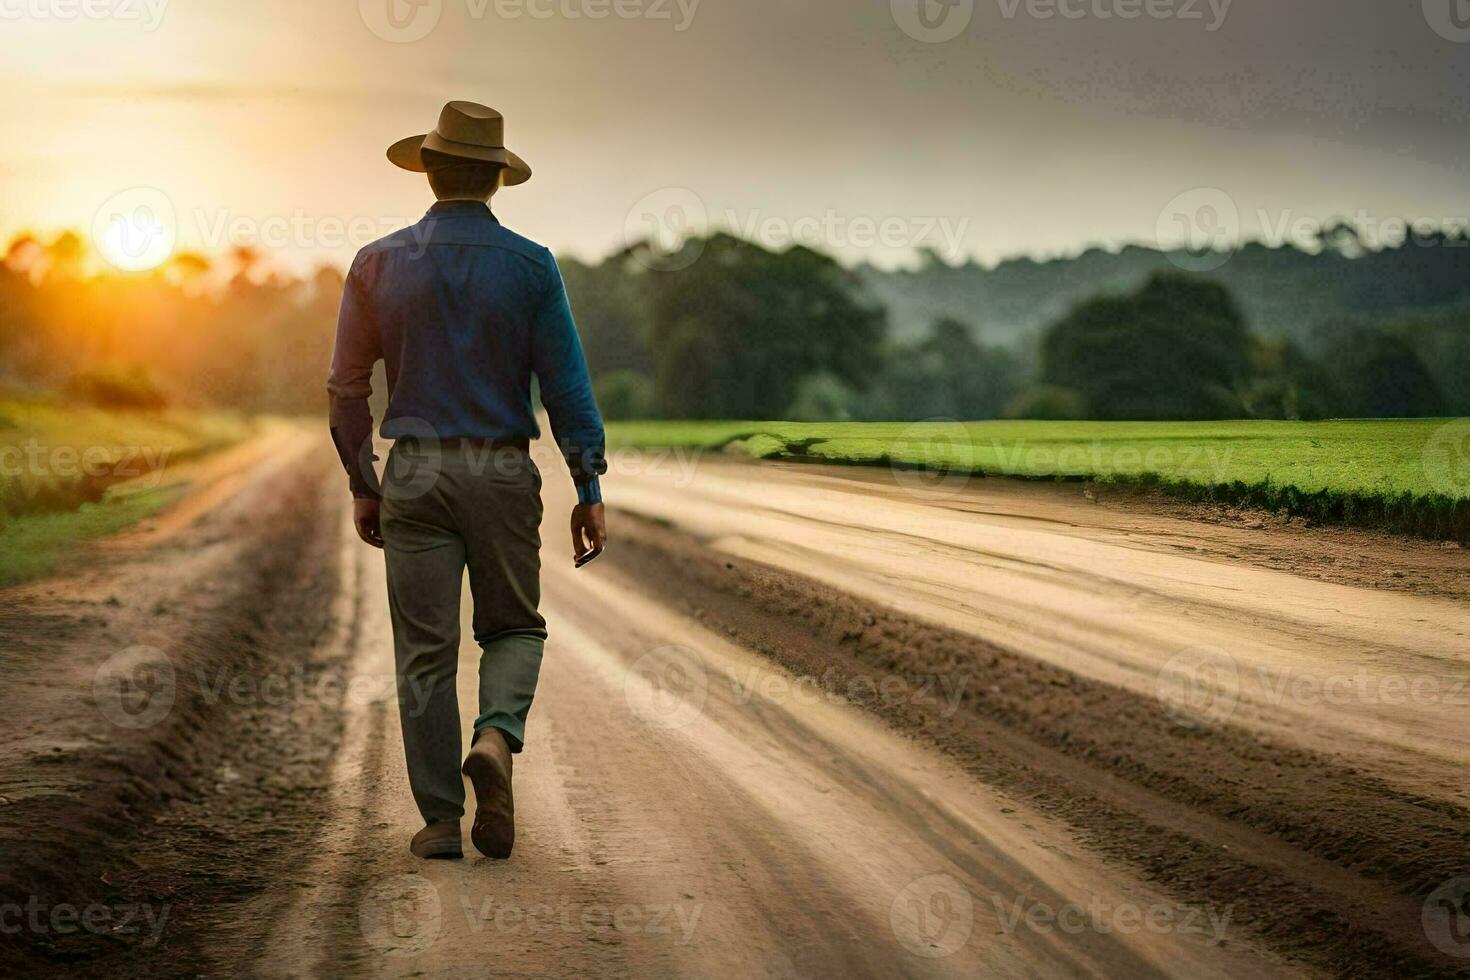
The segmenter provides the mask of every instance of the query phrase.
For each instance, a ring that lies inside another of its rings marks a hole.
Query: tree
[[[1344,328],[1326,328],[1333,338],[1323,358],[1323,364],[1335,390],[1338,413],[1344,416],[1362,418],[1395,418],[1437,416],[1444,412],[1444,399],[1430,371],[1406,340],[1397,335],[1371,326],[1351,325]]]
[[[793,402],[784,413],[784,418],[794,421],[820,422],[831,421],[851,421],[854,416],[854,409],[861,400],[852,390],[830,374],[820,373],[806,376],[799,382]]]
[[[595,375],[611,371],[631,371],[651,376],[655,361],[649,352],[644,334],[648,316],[646,285],[640,269],[623,253],[613,255],[597,265],[588,265],[574,258],[558,258],[589,365]]]
[[[641,373],[625,370],[593,373],[596,401],[603,416],[610,420],[647,419],[653,416],[654,395],[651,380]]]
[[[1246,410],[1251,417],[1278,419],[1320,419],[1333,414],[1336,405],[1333,386],[1324,369],[1314,361],[1294,342],[1277,338],[1253,338],[1254,374],[1243,395]]]
[[[888,355],[883,377],[883,393],[894,417],[905,419],[950,418],[972,420],[1000,417],[1017,390],[1019,369],[1015,355],[1001,348],[984,346],[975,339],[972,328],[953,318],[942,318],[933,325],[928,336],[916,343],[897,346]]]
[[[688,242],[685,247],[702,249],[696,262],[678,271],[650,273],[649,345],[656,359],[655,384],[659,413],[668,418],[776,418],[791,406],[802,378],[824,372],[849,387],[866,387],[876,375],[886,320],[885,311],[862,297],[856,277],[828,257],[799,245],[779,254],[723,233],[701,242]]]
[[[1083,397],[1074,390],[1055,386],[1039,385],[1020,393],[1006,408],[1006,417],[1033,420],[1057,420],[1068,421],[1091,418],[1092,414]]]
[[[1470,305],[1457,305],[1437,310],[1395,317],[1384,328],[1402,337],[1414,350],[1433,376],[1436,386],[1444,398],[1444,409],[1448,414],[1458,416],[1470,415]]]
[[[1239,416],[1245,412],[1239,394],[1251,372],[1251,339],[1246,323],[1226,290],[1216,283],[1178,274],[1157,274],[1134,295],[1101,297],[1082,303],[1049,329],[1041,344],[1043,384],[1075,391],[1097,419],[1213,419]]]

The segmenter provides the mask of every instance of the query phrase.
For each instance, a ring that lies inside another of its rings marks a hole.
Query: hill
[[[1133,245],[1114,251],[1092,248],[1074,257],[1042,261],[1022,257],[987,267],[972,263],[950,266],[929,255],[918,270],[887,271],[864,265],[856,270],[876,300],[888,307],[894,336],[901,340],[923,335],[934,321],[947,317],[974,324],[986,343],[1018,348],[1029,346],[1046,326],[1064,316],[1075,304],[1100,294],[1133,292],[1159,271],[1200,270],[1229,289],[1254,332],[1309,344],[1321,324],[1343,317],[1403,315],[1470,302],[1470,240],[1463,233],[1423,235],[1398,247],[1366,251],[1350,228],[1315,251],[1250,242],[1231,255],[1198,256]]]

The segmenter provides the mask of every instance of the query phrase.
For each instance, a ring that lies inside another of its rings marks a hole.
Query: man
[[[357,255],[345,284],[329,384],[332,436],[349,475],[359,537],[385,551],[401,719],[410,785],[426,825],[413,839],[410,851],[421,858],[462,858],[463,772],[474,785],[477,805],[471,840],[488,857],[509,858],[514,842],[512,758],[524,745],[526,720],[534,696],[546,632],[539,612],[540,477],[529,455],[529,442],[539,436],[531,395],[532,374],[578,491],[570,522],[574,555],[579,564],[600,554],[607,539],[598,476],[605,471],[604,432],[562,280],[549,250],[501,227],[487,203],[499,187],[523,184],[532,173],[522,159],[504,147],[502,114],[476,103],[452,102],[443,108],[436,131],[397,142],[387,151],[391,163],[426,174],[437,201],[420,223],[367,246]],[[475,639],[480,646],[479,707],[471,749],[461,768],[461,734],[455,687],[460,635],[460,589],[466,567],[469,571]],[[380,435],[395,442],[380,484],[372,464],[371,374],[379,359],[385,362],[389,399]]]

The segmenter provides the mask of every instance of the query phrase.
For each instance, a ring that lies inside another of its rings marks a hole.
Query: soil
[[[281,424],[228,455],[196,464],[194,492],[149,525],[92,549],[66,577],[0,593],[0,669],[9,720],[0,761],[0,928],[0,973],[90,976],[483,976],[488,969],[519,974],[676,975],[1459,975],[1466,961],[1441,954],[1424,930],[1425,896],[1470,868],[1463,710],[1450,703],[1271,701],[1248,682],[1257,663],[1285,662],[1306,677],[1335,664],[1381,676],[1455,677],[1470,670],[1462,602],[1470,593],[1463,550],[1082,486],[979,481],[956,494],[919,493],[880,470],[702,462],[686,486],[652,473],[609,478],[613,546],[601,561],[574,572],[563,540],[571,487],[547,455],[543,606],[552,630],[525,754],[516,760],[517,851],[511,861],[415,862],[406,847],[418,824],[403,769],[380,555],[354,540],[337,460],[320,434]],[[1161,701],[1158,660],[1197,642],[1226,644],[1245,677],[1229,714],[1189,713]],[[1081,928],[1007,918],[1009,909],[1107,909],[1222,916],[1222,930]],[[479,654],[466,624],[459,671],[472,674]],[[462,725],[474,717],[473,683],[460,683]],[[943,879],[942,894],[913,899],[916,886]],[[939,931],[910,919],[943,908]]]
[[[320,447],[294,430],[277,430],[206,466],[197,487],[219,506],[198,509],[191,523],[172,513],[94,549],[72,576],[9,590],[0,609],[0,679],[7,691],[7,728],[0,772],[0,903],[26,917],[23,928],[5,930],[0,972],[87,976],[194,975],[207,963],[205,952],[233,905],[293,868],[289,842],[309,840],[323,817],[320,788],[339,733],[340,699],[292,696],[292,690],[325,691],[333,653],[323,645],[332,625],[340,501],[326,493],[325,473],[306,452]],[[120,663],[129,682],[150,690],[162,715],[151,715],[143,693],[107,683]]]
[[[1425,893],[1464,870],[1470,857],[1470,810],[1416,797],[1332,758],[1274,743],[1233,725],[1180,725],[1148,699],[859,600],[814,581],[760,564],[713,554],[705,543],[633,517],[613,561],[657,598],[693,613],[702,623],[855,701],[901,729],[942,748],[987,785],[998,786],[1072,825],[1089,845],[1183,898],[1225,906],[1267,942],[1333,974],[1455,975],[1457,964],[1431,955],[1420,924]],[[961,690],[936,683],[938,679],[968,679]]]

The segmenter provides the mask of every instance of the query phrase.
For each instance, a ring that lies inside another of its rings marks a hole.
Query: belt
[[[524,437],[503,439],[497,438],[457,438],[425,439],[413,436],[407,436],[397,441],[410,444],[425,442],[432,443],[442,448],[454,448],[465,447],[482,451],[498,451],[504,449],[511,449],[529,453],[530,440]]]

